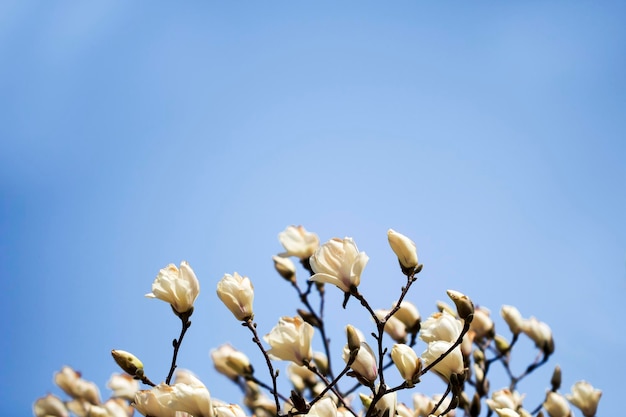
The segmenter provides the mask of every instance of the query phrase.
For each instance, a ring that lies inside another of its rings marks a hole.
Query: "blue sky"
[[[351,235],[371,259],[362,278],[362,292],[378,307],[387,307],[396,298],[402,280],[386,240],[386,230],[393,227],[416,241],[424,270],[411,297],[424,316],[431,313],[448,288],[458,289],[493,311],[500,334],[509,335],[497,312],[502,304],[516,305],[524,316],[535,315],[553,328],[557,349],[547,368],[519,389],[529,392],[529,409],[539,402],[554,364],[563,366],[564,391],[581,378],[604,390],[599,415],[612,415],[620,409],[621,355],[626,347],[621,308],[626,291],[626,79],[624,7],[620,2],[396,2],[385,4],[374,2],[169,3],[5,1],[0,9],[0,256],[3,361],[0,391],[5,415],[29,416],[32,400],[49,392],[59,394],[51,375],[66,364],[80,370],[108,396],[105,382],[116,369],[109,353],[115,347],[140,355],[155,380],[164,379],[179,324],[164,303],[144,298],[159,268],[188,259],[201,281],[201,295],[178,364],[199,374],[215,397],[238,402],[238,393],[213,372],[207,351],[227,341],[256,358],[248,336],[216,298],[215,285],[225,272],[249,275],[256,288],[255,310],[260,332],[267,333],[281,315],[293,315],[297,300],[274,272],[270,256],[281,251],[276,235],[289,224],[301,224],[324,240]],[[344,324],[371,325],[355,304],[333,319],[334,348],[342,346]],[[519,370],[534,356],[530,344],[520,353]],[[425,381],[423,392],[431,394],[444,389],[438,381]],[[329,305],[340,306],[341,295],[329,290]]]

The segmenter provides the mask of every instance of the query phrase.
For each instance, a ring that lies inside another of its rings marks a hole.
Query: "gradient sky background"
[[[195,371],[218,399],[240,401],[239,393],[214,371],[207,351],[229,340],[256,361],[260,358],[247,333],[216,298],[215,285],[225,272],[249,275],[256,288],[255,310],[260,333],[267,334],[281,315],[294,315],[294,292],[275,274],[270,257],[282,250],[276,235],[290,224],[301,224],[322,238],[351,236],[371,258],[362,278],[362,291],[376,307],[389,307],[403,282],[385,235],[390,226],[416,241],[424,271],[409,297],[427,317],[448,288],[458,289],[492,310],[498,332],[510,336],[498,313],[502,304],[516,305],[524,316],[535,315],[553,328],[557,350],[546,368],[520,385],[530,409],[540,402],[555,364],[563,366],[563,393],[582,378],[604,391],[598,416],[618,415],[623,408],[624,302],[626,291],[626,10],[623,2],[323,2],[167,2],[77,1],[35,2],[19,0],[0,3],[0,250],[2,351],[0,393],[3,415],[30,416],[32,401],[49,392],[62,395],[51,379],[65,363],[100,385],[103,397],[110,395],[104,384],[117,369],[108,352],[114,347],[137,353],[153,380],[165,379],[179,323],[165,303],[144,298],[160,267],[188,259],[202,283],[192,327],[179,355],[179,366]],[[348,321],[367,331],[371,323],[354,302],[334,316],[330,328],[337,364]],[[520,371],[534,356],[533,346],[524,340],[513,367]],[[428,394],[444,391],[442,382],[430,377],[419,389]],[[342,302],[338,289],[329,287],[328,310]]]

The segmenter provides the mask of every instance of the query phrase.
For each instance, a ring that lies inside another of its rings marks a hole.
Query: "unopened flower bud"
[[[402,377],[410,386],[412,386],[419,381],[419,374],[421,370],[421,362],[414,350],[409,346],[405,344],[395,344],[391,351],[391,357],[393,362],[396,366]]]
[[[473,316],[474,312],[474,306],[471,300],[465,295],[457,291],[453,290],[447,290],[447,294],[452,300],[456,306],[458,315],[462,320],[471,321],[470,316]]]
[[[112,350],[111,353],[115,361],[121,369],[130,375],[135,376],[139,376],[143,375],[144,371],[143,363],[134,355],[126,351],[120,350]]]
[[[279,256],[273,256],[272,258],[274,262],[274,266],[276,270],[285,280],[295,283],[296,281],[296,270],[295,265],[291,259],[285,257]]]
[[[453,316],[456,316],[456,311],[448,304],[442,301],[436,301],[436,306],[439,312],[446,312]]]
[[[561,385],[562,378],[562,374],[561,369],[559,365],[556,365],[551,378],[551,383],[552,391],[556,392],[560,389]]]
[[[351,354],[354,352],[358,351],[361,345],[361,339],[356,329],[351,325],[346,326],[346,330],[348,345],[349,350]]]
[[[396,255],[400,263],[405,274],[413,273],[418,264],[418,259],[416,246],[414,242],[406,236],[394,231],[393,229],[389,229],[387,233],[389,243],[393,251]]]
[[[550,417],[568,417],[571,415],[571,411],[565,397],[558,393],[549,391],[547,394],[546,399],[543,404],[544,409],[547,411]]]
[[[233,275],[227,274],[217,283],[217,294],[220,299],[233,314],[238,321],[247,321],[252,319],[254,315],[253,310],[254,290],[251,282],[248,277],[242,277],[236,271]]]
[[[496,334],[494,338],[494,339],[498,352],[503,353],[507,352],[509,350],[510,346],[507,340],[502,336],[498,334]]]
[[[523,319],[520,312],[513,306],[503,305],[500,312],[501,315],[509,327],[510,331],[514,334],[518,334],[522,331]]]

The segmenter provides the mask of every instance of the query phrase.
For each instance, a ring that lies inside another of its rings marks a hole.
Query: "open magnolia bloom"
[[[136,393],[133,403],[134,408],[140,413],[145,416],[176,417],[176,410],[172,409],[167,406],[171,396],[172,388],[168,385],[164,384],[160,384],[148,390],[141,390]]]
[[[305,416],[314,417],[337,417],[337,407],[334,401],[329,397],[325,397],[320,400],[313,405]]]
[[[345,237],[344,239],[334,238],[328,241],[317,250],[310,259],[311,268],[316,273],[309,279],[315,282],[332,284],[336,286],[346,293],[350,292],[352,287],[357,287],[360,283],[360,277],[363,270],[369,259],[365,252],[359,252],[357,247],[352,238]]]
[[[602,394],[602,391],[594,388],[591,384],[585,381],[578,381],[571,387],[571,394],[566,394],[567,400],[581,411],[585,417],[592,417],[596,415],[598,404]]]
[[[272,347],[267,352],[273,359],[291,361],[299,365],[304,365],[306,361],[310,361],[312,357],[311,341],[314,333],[314,328],[309,324],[303,321],[302,317],[297,316],[293,317],[281,317],[278,324],[272,329],[270,333],[264,336],[264,340]]]
[[[425,342],[443,341],[454,342],[458,339],[463,329],[463,323],[451,314],[446,311],[435,313],[423,322],[421,328],[419,337]]]
[[[567,401],[561,394],[555,392],[549,391],[546,396],[546,399],[543,404],[543,408],[547,411],[550,417],[571,417],[571,411]]]
[[[152,292],[145,295],[147,298],[157,298],[163,301],[168,302],[177,313],[182,314],[187,313],[192,310],[194,302],[199,294],[199,282],[194,272],[187,262],[183,261],[178,269],[174,264],[170,264],[166,267],[160,270],[152,285]]]
[[[503,389],[493,392],[491,398],[486,400],[486,402],[489,408],[494,411],[499,408],[507,408],[515,410],[522,406],[522,401],[525,395],[521,395],[516,391],[512,392],[507,388],[503,388]]]
[[[81,378],[81,374],[68,366],[64,366],[61,371],[56,373],[54,377],[55,383],[68,395],[75,399],[88,402],[95,405],[100,403],[100,395],[99,390],[96,384]]]
[[[449,382],[452,374],[463,374],[464,368],[463,358],[461,353],[460,346],[457,346],[431,369]],[[454,343],[440,340],[429,343],[427,349],[423,352],[421,357],[425,368],[436,360],[448,350]]]
[[[44,417],[48,416],[59,417],[69,417],[69,412],[60,398],[51,394],[49,394],[46,396],[38,399],[34,402],[33,407],[33,411],[36,417]]]
[[[229,344],[225,344],[217,348],[212,350],[210,354],[214,364],[214,366],[217,371],[231,379],[235,379],[240,376],[251,375],[253,370],[248,358],[244,353],[237,350]]]
[[[554,343],[551,329],[547,324],[538,320],[534,316],[522,321],[521,331],[534,341],[537,347],[547,354],[551,354],[554,350]]]
[[[303,260],[308,258],[316,251],[319,246],[319,238],[315,233],[307,232],[303,226],[289,226],[282,232],[278,236],[280,242],[286,250],[286,255],[297,257]]]

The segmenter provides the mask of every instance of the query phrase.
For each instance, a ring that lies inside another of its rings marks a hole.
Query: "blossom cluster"
[[[497,333],[489,309],[475,305],[467,295],[455,290],[446,291],[451,303],[438,302],[436,311],[424,318],[407,296],[422,269],[414,240],[391,229],[387,233],[388,243],[398,262],[404,281],[399,284],[398,299],[388,308],[374,309],[358,288],[370,257],[359,250],[353,238],[333,238],[322,244],[317,235],[300,226],[289,226],[277,236],[285,251],[272,257],[276,271],[293,288],[302,304],[296,316],[282,316],[269,333],[262,337],[257,334],[254,307],[254,289],[251,279],[236,272],[224,275],[216,284],[217,297],[232,314],[253,336],[252,340],[265,358],[265,364],[253,365],[246,354],[227,343],[210,351],[216,371],[243,390],[242,405],[227,403],[216,398],[202,381],[190,371],[177,369],[176,362],[200,289],[199,281],[190,265],[184,261],[178,266],[171,264],[159,271],[146,297],[165,301],[181,322],[180,335],[174,342],[170,371],[161,383],[153,383],[141,360],[132,353],[118,349],[112,350],[113,359],[123,372],[112,376],[108,383],[112,396],[104,402],[97,386],[68,366],[54,375],[54,383],[70,397],[66,401],[51,393],[34,401],[33,410],[35,417],[132,417],[135,413],[155,417],[279,417],[295,415],[318,417],[418,417],[492,414],[502,417],[526,417],[545,412],[551,417],[570,417],[574,406],[586,417],[596,416],[601,391],[584,381],[575,382],[569,394],[561,395],[561,370],[557,365],[550,382],[551,387],[540,404],[526,404],[524,394],[517,391],[518,383],[547,362],[556,349],[550,326],[533,317],[524,318],[515,306],[504,305],[499,312],[511,335],[509,339]],[[351,299],[356,299],[374,324],[373,331],[364,332],[349,323],[345,323],[345,343],[336,351],[331,349],[323,303],[328,283],[343,293],[343,309]],[[538,357],[520,374],[515,374],[511,366],[514,348],[520,337],[527,337],[538,349]],[[427,395],[418,390],[421,380],[432,373],[446,385],[443,394]],[[276,361],[287,361],[286,374],[291,388],[288,394],[278,390],[280,374],[274,369]],[[490,370],[498,364],[511,377],[493,392]],[[412,405],[397,399],[400,391],[411,392]],[[302,281],[293,258],[298,261],[308,277]],[[322,300],[318,309],[313,307],[312,296]],[[339,356],[343,366],[332,365]]]

